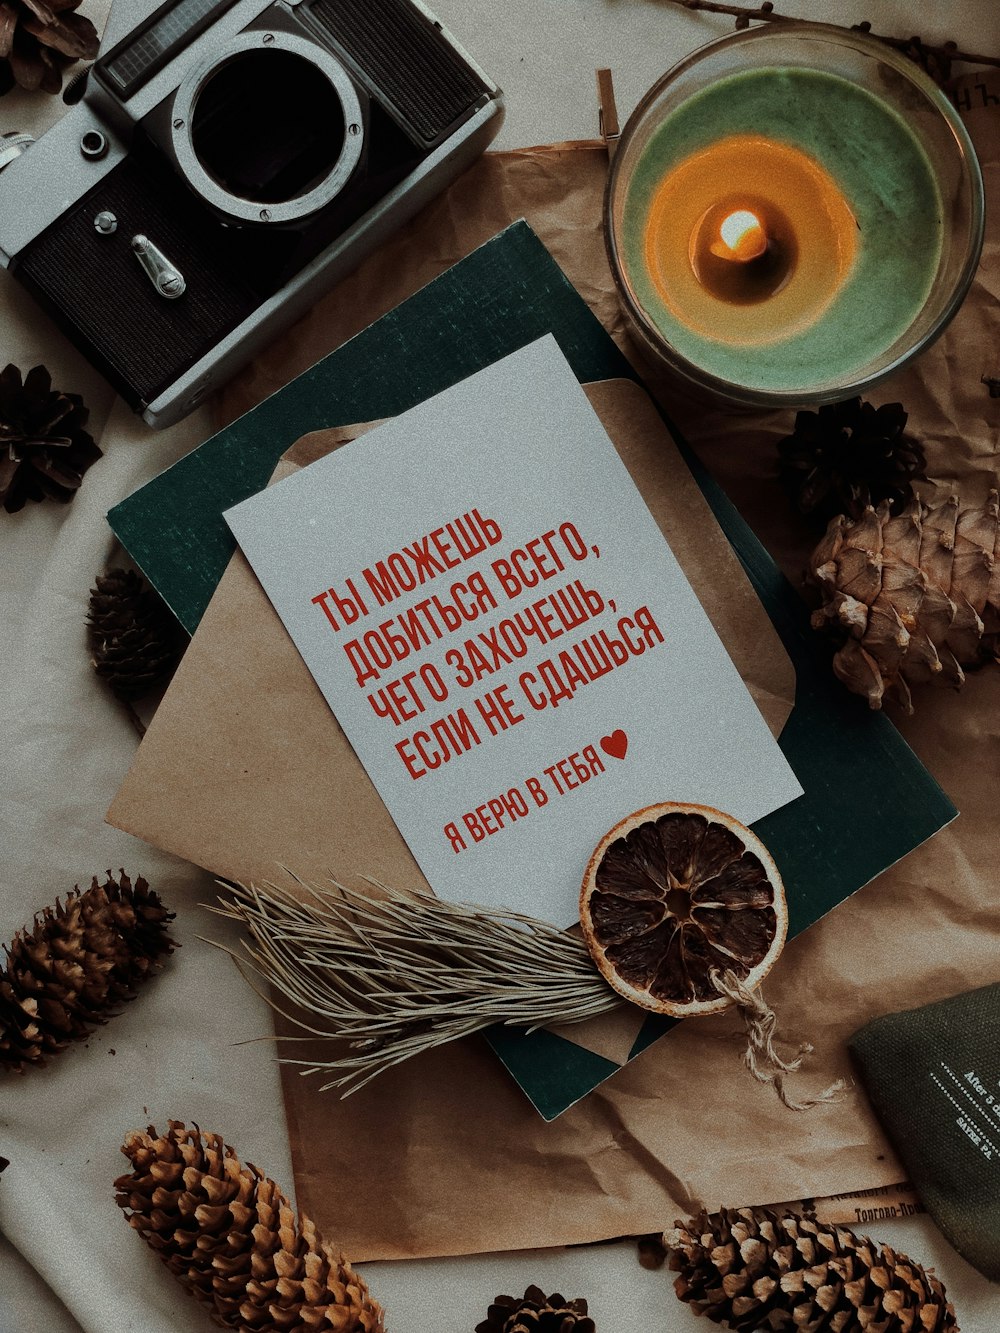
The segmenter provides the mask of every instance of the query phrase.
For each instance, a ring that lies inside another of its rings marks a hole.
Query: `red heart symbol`
[[[612,757],[620,760],[625,758],[628,746],[628,738],[626,732],[620,728],[610,734],[601,738],[600,745],[603,751]]]

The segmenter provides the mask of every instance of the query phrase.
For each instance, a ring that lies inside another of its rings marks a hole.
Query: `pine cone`
[[[99,42],[95,28],[89,19],[76,13],[82,0],[0,0],[0,95],[9,91],[16,84],[25,89],[57,94],[62,86],[62,71],[79,59],[92,59],[97,53]]]
[[[365,1282],[337,1252],[318,1235],[312,1221],[294,1211],[275,1183],[251,1165],[244,1166],[220,1137],[171,1120],[167,1134],[160,1136],[153,1127],[128,1134],[122,1149],[134,1170],[115,1181],[116,1199],[129,1221],[182,1284],[211,1311],[218,1325],[240,1331],[325,1329],[330,1333],[383,1333],[382,1309],[370,1298]]]
[[[825,1228],[808,1219],[789,1214],[780,1218],[769,1210],[740,1210],[701,1215],[665,1234],[671,1269],[679,1274],[674,1283],[677,1296],[696,1312],[735,1330],[808,1333],[959,1333],[954,1311],[938,1278],[901,1254],[841,1227]]]
[[[815,628],[833,627],[843,641],[833,660],[834,670],[849,689],[866,697],[871,708],[879,708],[888,691],[911,713],[910,685],[931,681],[959,688],[964,680],[964,669],[1000,655],[1000,522],[997,491],[992,491],[986,505],[962,509],[957,496],[928,506],[915,499],[903,513],[893,518],[886,504],[866,510],[856,522],[843,517],[833,520],[810,560],[810,574],[820,587],[824,605],[812,615]]]
[[[796,414],[794,433],[778,442],[779,473],[801,513],[815,516],[824,522],[841,513],[858,518],[867,505],[888,501],[892,512],[898,512],[913,496],[912,481],[924,478],[925,453],[917,440],[903,432],[908,418],[900,402],[887,404],[877,409],[858,398]]]
[[[666,1249],[663,1243],[662,1233],[649,1233],[636,1237],[638,1258],[641,1266],[652,1271],[662,1268],[666,1258]]]
[[[588,1315],[587,1301],[580,1299],[568,1301],[558,1292],[548,1296],[537,1286],[530,1285],[522,1297],[497,1296],[489,1308],[486,1320],[477,1325],[474,1333],[595,1333],[595,1323]]]
[[[72,499],[87,469],[103,455],[85,428],[89,412],[78,395],[52,390],[50,373],[42,366],[35,366],[22,381],[20,369],[9,363],[0,374],[0,501],[9,514],[21,510],[26,502],[49,498],[65,503]],[[0,0],[0,24],[7,1]]]
[[[87,622],[95,669],[119,699],[128,700],[140,698],[171,675],[187,643],[183,630],[164,602],[136,571],[116,567],[98,578],[91,592]]]
[[[95,878],[87,891],[73,890],[64,901],[36,916],[33,928],[17,934],[6,949],[7,965],[0,972],[0,1067],[22,1072],[27,1065],[40,1064],[71,1042],[85,1038],[123,1002],[134,998],[139,983],[162,967],[161,955],[170,953],[175,944],[166,933],[167,922],[174,918],[141,876],[133,886],[123,870],[117,882],[109,870],[107,882],[100,886]]]

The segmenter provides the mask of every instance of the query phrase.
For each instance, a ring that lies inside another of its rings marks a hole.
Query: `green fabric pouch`
[[[987,1278],[1000,1282],[1000,984],[994,984],[916,1009],[878,1017],[855,1033],[849,1043],[874,1108],[929,1213],[955,1249]]]

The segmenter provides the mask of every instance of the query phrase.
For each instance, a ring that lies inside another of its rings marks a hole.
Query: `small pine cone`
[[[34,367],[23,380],[19,368],[9,363],[0,374],[0,502],[8,513],[18,512],[29,501],[37,502],[49,498],[66,504],[73,498],[88,468],[103,455],[85,428],[89,413],[80,396],[51,389],[51,377],[42,365]],[[0,25],[5,5],[0,2]]]
[[[486,1319],[476,1326],[475,1333],[595,1333],[595,1324],[588,1314],[587,1302],[582,1299],[567,1301],[559,1292],[548,1296],[537,1286],[530,1285],[520,1299],[504,1295],[497,1296],[489,1308]]]
[[[824,605],[811,617],[815,628],[831,628],[842,642],[833,660],[834,670],[849,689],[866,697],[871,708],[880,708],[885,695],[896,698],[907,712],[912,712],[910,685],[932,682],[959,688],[964,681],[964,668],[1000,658],[1000,509],[997,491],[991,492],[986,505],[962,508],[956,495],[930,506],[915,499],[902,514],[892,516],[887,505],[867,509],[857,521],[842,516],[832,521],[810,560],[809,573],[820,589]]]
[[[33,927],[17,934],[6,950],[7,964],[0,972],[0,1067],[23,1073],[26,1066],[40,1064],[72,1042],[89,1036],[95,1027],[107,1021],[122,1003],[134,998],[141,981],[162,968],[162,955],[170,953],[175,945],[165,931],[173,916],[141,876],[133,886],[123,870],[116,881],[110,871],[103,886],[95,878],[87,891],[73,890],[66,899],[36,915]]]
[[[893,513],[900,511],[913,497],[912,481],[924,478],[925,454],[920,442],[904,433],[908,415],[899,402],[877,408],[858,398],[797,413],[793,434],[778,442],[779,473],[800,512],[825,522],[841,513],[857,518],[867,505],[887,501]]]
[[[636,1237],[639,1263],[646,1269],[655,1270],[662,1268],[666,1258],[666,1249],[664,1245],[662,1233],[649,1233]]]
[[[275,1183],[251,1165],[243,1166],[234,1152],[219,1136],[170,1120],[168,1133],[160,1136],[153,1127],[128,1134],[122,1149],[134,1170],[115,1181],[116,1199],[129,1221],[183,1285],[212,1312],[216,1324],[245,1333],[261,1330],[324,1330],[328,1333],[384,1333],[383,1311],[370,1297],[365,1282],[329,1244],[322,1240],[309,1218],[296,1214]]]
[[[155,590],[133,569],[115,568],[96,578],[96,587],[91,590],[87,623],[95,670],[106,682],[117,698],[128,701],[140,698],[170,677],[188,642],[181,626]]]
[[[888,1246],[877,1244],[842,1227],[822,1227],[813,1220],[791,1214],[781,1217],[767,1210],[740,1210],[701,1215],[665,1234],[671,1269],[679,1274],[674,1284],[677,1297],[690,1304],[695,1313],[735,1330],[800,1333],[959,1333],[954,1311],[938,1278]]]
[[[61,90],[63,69],[80,59],[92,59],[97,53],[99,43],[95,28],[89,19],[74,12],[80,7],[81,0],[3,0],[0,4],[0,96],[16,85],[25,89],[57,94]]]

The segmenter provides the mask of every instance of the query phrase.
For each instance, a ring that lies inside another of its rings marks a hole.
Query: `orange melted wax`
[[[644,238],[645,261],[659,296],[678,320],[702,336],[731,345],[751,345],[778,341],[801,332],[819,320],[843,285],[854,263],[858,232],[855,218],[835,180],[807,154],[786,144],[755,135],[735,135],[700,150],[669,171],[658,184],[647,216]],[[727,217],[743,209],[756,215],[768,242],[764,252],[748,259],[728,252],[719,230]]]

